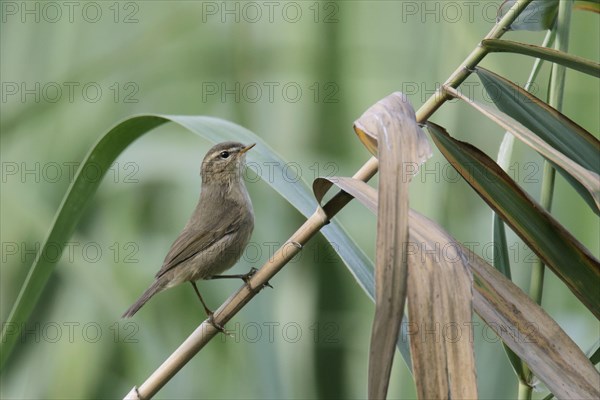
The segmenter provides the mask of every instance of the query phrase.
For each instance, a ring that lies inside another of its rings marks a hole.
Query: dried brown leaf
[[[365,112],[355,123],[355,128],[360,137],[366,140],[367,147],[373,152],[373,138],[377,141],[377,152],[379,160],[379,196],[377,230],[377,243],[375,277],[375,313],[372,330],[369,361],[368,395],[370,399],[386,397],[395,349],[403,314],[407,281],[408,205],[408,186],[412,177],[431,150],[425,134],[417,124],[414,110],[403,94],[396,92],[379,101]]]
[[[525,361],[534,373],[557,398],[600,398],[600,390],[598,386],[600,375],[582,351],[550,316],[518,287],[480,257],[464,246],[455,247],[455,241],[447,234],[435,233],[444,231],[433,221],[410,209],[409,216],[409,230],[411,242],[419,242],[418,237],[423,238],[429,242],[434,242],[445,236],[447,240],[438,241],[440,248],[447,249],[445,257],[453,260],[461,252],[473,274],[474,297],[473,308],[516,354]],[[357,199],[373,213],[377,212],[377,191],[366,183],[357,179],[333,177],[318,179],[313,185],[321,187],[322,196],[333,183]],[[461,340],[472,338],[472,332],[462,331]],[[455,256],[454,250],[459,251]]]

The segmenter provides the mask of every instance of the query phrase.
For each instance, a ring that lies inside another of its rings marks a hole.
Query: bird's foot
[[[249,290],[253,290],[249,282],[250,280],[258,270],[257,268],[252,267],[248,273],[243,275],[242,278]],[[273,288],[273,286],[268,282],[267,282],[262,285],[263,289],[264,287],[268,287]]]
[[[257,268],[253,267],[252,267],[249,272],[241,276],[241,279],[245,282],[247,286],[249,286],[249,282],[250,280],[258,270]]]

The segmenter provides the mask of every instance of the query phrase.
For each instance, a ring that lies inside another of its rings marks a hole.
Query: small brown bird
[[[249,241],[254,227],[254,215],[251,201],[241,175],[245,164],[245,153],[252,148],[254,144],[248,146],[235,142],[223,142],[212,147],[204,158],[201,169],[202,185],[199,201],[190,219],[179,236],[172,245],[159,272],[155,275],[155,281],[123,315],[124,318],[132,316],[155,294],[184,282],[189,281],[197,294],[208,316],[212,319],[212,312],[206,305],[194,281],[201,279],[228,278],[240,278],[246,281],[255,270],[243,275],[217,275],[232,267],[238,261]]]

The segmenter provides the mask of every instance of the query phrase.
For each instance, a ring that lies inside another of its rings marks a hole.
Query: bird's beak
[[[255,143],[250,145],[249,145],[245,147],[240,150],[240,154],[244,154],[245,153],[251,149],[257,144]]]

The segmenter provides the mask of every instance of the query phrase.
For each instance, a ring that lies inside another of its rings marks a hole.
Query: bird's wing
[[[192,258],[200,252],[205,250],[213,245],[227,235],[231,234],[235,229],[235,218],[223,216],[225,218],[211,218],[211,216],[206,216],[200,226],[193,228],[184,229],[172,245],[165,259],[162,267],[156,275],[156,279],[160,277],[170,270],[182,263]]]

